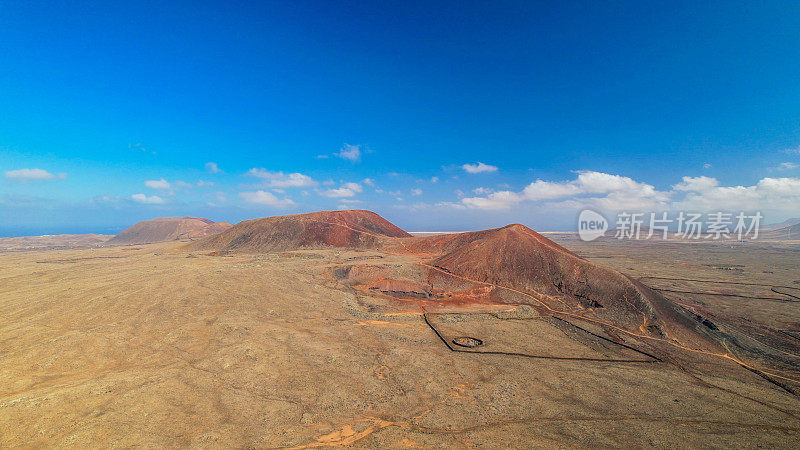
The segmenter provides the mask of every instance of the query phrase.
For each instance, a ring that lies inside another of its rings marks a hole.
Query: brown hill
[[[216,234],[230,228],[232,224],[225,222],[214,222],[208,219],[192,217],[162,217],[140,222],[130,227],[106,242],[106,245],[141,244],[186,239],[196,239]]]
[[[445,278],[453,276],[462,281],[470,281],[494,287],[489,295],[500,301],[527,303],[563,318],[584,319],[657,339],[666,337],[697,341],[697,333],[709,338],[713,335],[713,324],[706,323],[658,293],[623,274],[581,258],[532,230],[519,223],[483,231],[405,239],[403,245],[407,250],[424,258],[423,262],[436,277]]]
[[[243,221],[224,232],[189,244],[184,248],[191,250],[242,251],[246,252],[277,251],[301,248],[323,247],[376,248],[382,245],[383,239],[411,236],[404,231],[373,212],[362,210],[342,210],[340,211],[325,211],[302,214],[278,216]]]

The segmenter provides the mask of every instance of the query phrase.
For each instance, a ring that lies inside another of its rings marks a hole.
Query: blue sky
[[[0,14],[0,235],[82,232],[115,232],[141,219],[170,215],[194,215],[229,221],[321,209],[370,208],[409,230],[467,230],[520,222],[540,230],[573,229],[577,210],[586,206],[610,212],[622,210],[763,210],[770,222],[800,215],[800,6],[795,2],[436,2],[217,2],[106,2],[1,2]]]

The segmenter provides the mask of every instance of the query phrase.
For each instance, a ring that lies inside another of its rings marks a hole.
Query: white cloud
[[[152,189],[167,190],[171,188],[171,184],[163,178],[159,180],[148,180],[144,182],[145,186]]]
[[[359,193],[363,191],[361,184],[349,182],[342,185],[342,187],[335,189],[330,189],[320,192],[320,196],[321,195],[331,198],[335,198],[352,197]]]
[[[580,188],[574,183],[562,183],[538,180],[528,185],[523,191],[524,197],[530,200],[534,200],[553,199],[575,194],[580,193]]]
[[[465,171],[472,174],[483,173],[496,172],[498,169],[498,167],[491,165],[485,164],[481,162],[477,162],[476,164],[464,164],[460,167]]]
[[[652,186],[637,182],[628,177],[592,171],[578,171],[579,175],[577,180],[577,184],[583,192],[594,193],[605,193],[614,191],[645,190],[649,189],[652,190]]]
[[[683,181],[673,186],[673,189],[679,191],[693,191],[702,192],[707,191],[718,186],[719,182],[714,178],[704,176],[694,177],[685,176],[681,178]]]
[[[422,189],[416,188],[414,188],[410,190],[412,196],[418,196],[423,194],[423,193]]]
[[[702,167],[705,169],[710,169],[712,166],[712,164],[710,163],[704,163]]]
[[[431,183],[437,183],[439,182],[439,178],[435,176],[430,179]]]
[[[499,192],[494,192],[485,197],[472,197],[464,198],[460,201],[467,207],[476,209],[493,210],[500,210],[507,209],[520,202],[525,199],[520,195],[510,191],[497,191]]]
[[[784,170],[789,170],[798,168],[800,165],[797,164],[792,162],[784,162],[779,165],[779,169]]]
[[[490,188],[480,187],[473,189],[472,192],[477,195],[486,195],[491,194],[494,190]]]
[[[42,169],[36,168],[31,169],[27,168],[22,169],[7,171],[4,174],[5,178],[24,182],[26,181],[41,180],[66,179],[66,173],[60,173],[56,175]]]
[[[695,177],[685,176],[669,190],[661,191],[650,185],[624,176],[590,171],[579,171],[577,177],[571,181],[555,182],[536,180],[520,192],[506,191],[488,192],[478,189],[485,195],[460,199],[460,203],[467,208],[489,210],[506,210],[525,202],[545,202],[550,208],[571,208],[595,207],[605,211],[687,211],[704,212],[727,211],[770,211],[795,212],[800,210],[800,178],[783,177],[779,178],[765,177],[752,186],[721,186],[717,179],[704,176]]]
[[[335,156],[355,162],[359,161],[361,157],[361,151],[359,145],[352,145],[345,143],[338,153],[334,153]]]
[[[329,189],[321,192],[320,194],[324,196],[332,198],[351,197],[357,195],[352,190],[345,188],[339,188],[335,189]]]
[[[293,173],[285,174],[281,171],[277,172],[272,172],[262,168],[252,168],[247,173],[247,175],[262,179],[265,187],[281,188],[302,187],[316,186],[318,183],[309,176],[299,173]]]
[[[684,199],[676,202],[672,205],[675,209],[695,211],[725,210],[730,208],[748,210],[754,208],[758,208],[758,204],[760,197],[756,190],[755,186],[747,187],[743,186],[723,187],[718,186],[704,191],[698,191],[688,192]]]
[[[468,208],[464,204],[456,202],[451,202],[443,201],[437,203],[433,205],[432,206],[440,208],[446,208],[459,209],[463,210]]]
[[[248,192],[241,192],[239,195],[245,202],[250,203],[269,206],[277,208],[283,208],[295,205],[295,202],[288,198],[282,199],[277,197],[272,193],[267,191],[259,190],[258,191]]]
[[[756,187],[759,192],[769,196],[773,195],[790,196],[800,197],[800,178],[790,178],[786,177],[780,178],[767,178],[760,179]]]
[[[669,193],[661,192],[654,190],[651,185],[647,187],[641,190],[625,191],[618,191],[612,192],[603,197],[590,197],[585,200],[586,204],[596,206],[601,209],[609,211],[656,211],[668,208]]]
[[[735,210],[754,211],[758,210],[767,211],[785,211],[794,212],[800,209],[800,178],[777,178],[765,177],[752,186],[732,186],[728,187],[710,183],[685,189],[688,191],[686,197],[674,203],[672,208],[699,211]]]
[[[221,171],[216,163],[212,162],[208,162],[206,163],[205,164],[205,168],[208,172],[213,174],[220,173]]]
[[[470,208],[491,210],[508,209],[517,204],[524,201],[537,201],[563,199],[570,197],[579,199],[587,206],[595,206],[606,209],[655,208],[667,202],[670,194],[658,191],[652,186],[623,176],[591,171],[579,171],[576,179],[564,182],[554,182],[537,180],[524,188],[522,192],[502,191],[494,192],[483,197],[472,197],[462,199],[462,203]],[[595,195],[604,194],[600,197]]]
[[[164,199],[156,195],[150,196],[140,193],[138,194],[134,194],[131,196],[132,200],[138,203],[147,204],[163,204],[167,202]]]
[[[369,178],[366,178],[362,180],[362,183],[369,186],[375,186],[375,183],[373,179]]]
[[[363,190],[361,185],[357,183],[351,182],[349,182],[344,184],[344,188],[345,187],[359,193]]]

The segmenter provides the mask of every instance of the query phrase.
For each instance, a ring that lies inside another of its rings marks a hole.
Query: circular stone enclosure
[[[465,336],[461,337],[453,338],[452,343],[458,346],[464,347],[471,348],[477,347],[483,345],[483,341],[477,338]]]

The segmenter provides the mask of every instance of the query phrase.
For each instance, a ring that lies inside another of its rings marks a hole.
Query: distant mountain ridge
[[[759,238],[765,239],[786,240],[800,240],[800,222],[796,223],[796,224],[780,228],[763,231],[759,232]]]
[[[4,237],[0,238],[0,249],[11,250],[24,250],[44,248],[56,249],[57,248],[75,248],[98,247],[112,237],[108,235],[92,234],[62,234],[58,235],[25,236],[15,237]]]
[[[790,227],[796,225],[800,224],[800,218],[791,218],[782,222],[774,224],[765,225],[761,227],[761,231],[770,231],[782,229]]]
[[[207,250],[252,252],[275,251],[314,247],[377,248],[383,238],[411,237],[408,233],[373,212],[364,210],[339,210],[270,217],[243,221],[220,234],[202,239],[186,246],[186,250]]]
[[[162,217],[140,222],[128,228],[105,243],[107,245],[142,244],[187,239],[197,239],[213,235],[230,228],[232,224],[225,222],[215,222],[209,219],[186,216],[188,217]]]

